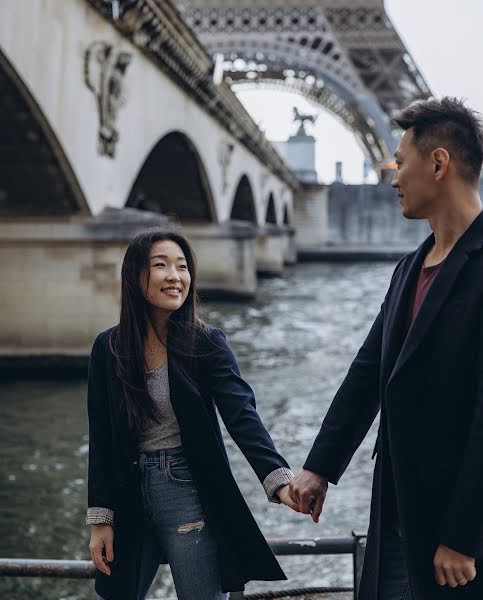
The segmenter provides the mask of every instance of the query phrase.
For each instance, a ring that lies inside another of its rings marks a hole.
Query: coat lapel
[[[458,276],[469,257],[469,253],[483,246],[483,212],[476,219],[459,239],[443,263],[424,299],[417,315],[405,339],[398,357],[389,379],[389,383],[420,345],[434,320],[448,297],[456,281]],[[410,287],[415,284],[417,275],[434,236],[430,236],[422,245],[416,254],[404,283],[405,287],[400,294],[401,300],[406,297],[406,302],[399,302],[403,306],[396,308],[396,318],[400,321],[407,317],[408,302],[411,293]]]
[[[412,292],[425,257],[429,249],[434,243],[434,236],[431,234],[421,245],[411,258],[407,260],[408,264],[401,271],[398,282],[396,279],[394,286],[394,294],[387,306],[385,311],[384,326],[385,331],[383,341],[383,373],[389,378],[399,355],[407,333],[407,325],[409,305],[411,298]]]

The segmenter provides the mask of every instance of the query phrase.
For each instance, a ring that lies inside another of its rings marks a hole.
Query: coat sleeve
[[[88,508],[100,507],[113,510],[112,460],[111,439],[111,428],[108,401],[108,388],[106,376],[106,350],[99,334],[94,343],[89,360],[87,402],[89,430],[88,488]]]
[[[206,374],[210,392],[223,421],[229,433],[248,461],[262,484],[270,474],[279,469],[290,469],[287,463],[277,451],[271,438],[264,426],[257,412],[254,394],[250,386],[241,376],[238,364],[234,354],[227,342],[223,331],[215,328],[211,333],[211,350]]]
[[[483,310],[480,316],[479,333],[479,350],[477,360],[477,396],[469,436],[458,476],[450,497],[440,531],[440,543],[468,556],[483,559]]]
[[[380,371],[384,305],[383,305],[367,337],[352,364],[329,409],[305,463],[304,468],[324,476],[333,484],[337,484],[349,463],[354,453],[361,443],[378,413],[380,405]]]

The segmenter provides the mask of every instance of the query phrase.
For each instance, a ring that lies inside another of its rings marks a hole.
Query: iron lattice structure
[[[396,31],[385,11],[383,0],[175,0],[184,19],[212,55],[221,55],[226,76],[232,84],[286,89],[299,93],[323,106],[338,117],[353,130],[376,166],[391,159],[397,140],[391,124],[391,116],[414,100],[430,98],[431,91]]]

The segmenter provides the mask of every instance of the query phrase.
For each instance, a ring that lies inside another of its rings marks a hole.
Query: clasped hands
[[[310,514],[314,523],[318,523],[319,519],[327,493],[328,481],[325,477],[304,469],[293,478],[290,483],[278,489],[277,494],[281,502],[296,511],[306,514]],[[475,559],[460,553],[442,544],[438,546],[433,560],[434,574],[437,584],[441,586],[448,585],[453,588],[465,585],[476,577]]]
[[[310,514],[313,521],[318,523],[327,492],[328,484],[327,478],[307,470],[303,470],[291,480],[290,483],[278,489],[277,494],[281,502],[296,511],[306,514]]]

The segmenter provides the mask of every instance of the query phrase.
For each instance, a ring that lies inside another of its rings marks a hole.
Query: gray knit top
[[[170,400],[170,394],[168,372],[168,364],[164,363],[151,371],[147,371],[147,389],[149,394],[155,403],[160,415],[160,421],[150,420],[145,428],[140,434],[138,448],[140,452],[154,450],[172,448],[181,446],[181,441],[179,425]]]

